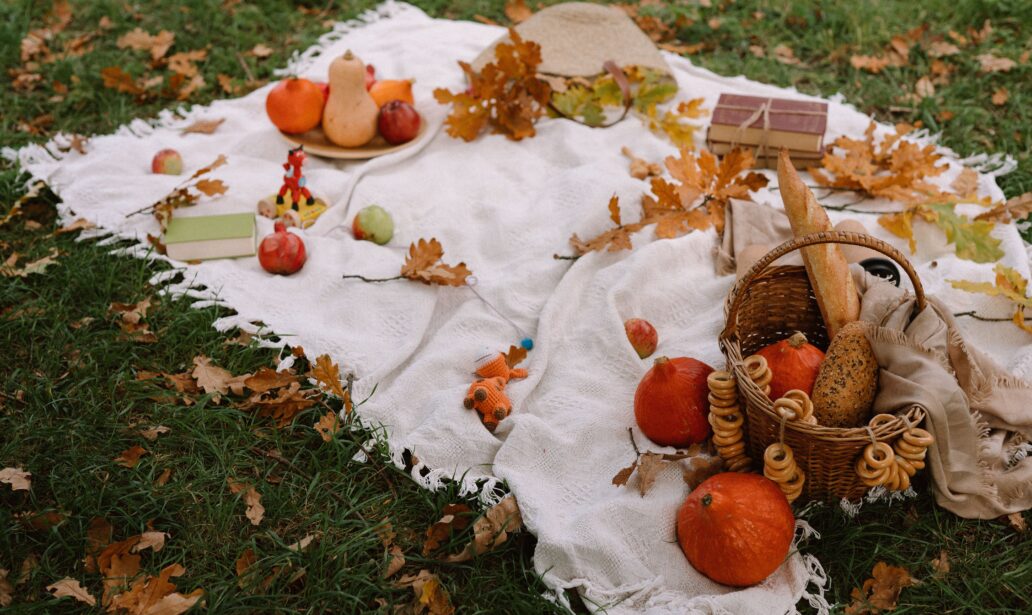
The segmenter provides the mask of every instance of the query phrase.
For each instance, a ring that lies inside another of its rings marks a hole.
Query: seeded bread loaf
[[[878,388],[879,366],[864,331],[864,325],[859,322],[852,322],[842,327],[832,340],[821,365],[813,388],[812,399],[814,406],[814,415],[820,425],[830,427],[855,427],[865,425],[870,417],[872,405]]]

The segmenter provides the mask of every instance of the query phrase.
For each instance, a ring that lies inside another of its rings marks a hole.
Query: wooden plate
[[[423,136],[427,128],[427,123],[424,117],[420,116],[420,125],[417,135],[410,141],[396,145],[391,145],[379,134],[371,141],[363,146],[354,148],[346,148],[338,146],[330,141],[320,127],[301,134],[289,134],[281,132],[281,136],[287,141],[295,145],[303,145],[306,153],[328,158],[357,160],[374,158],[401,150],[414,144]]]

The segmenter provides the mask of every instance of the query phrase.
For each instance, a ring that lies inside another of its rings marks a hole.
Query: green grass
[[[359,446],[350,437],[324,443],[311,427],[320,412],[312,408],[282,431],[249,414],[203,399],[191,407],[152,400],[154,387],[134,380],[136,370],[185,371],[198,353],[239,374],[275,362],[273,351],[229,345],[209,325],[224,312],[163,299],[147,319],[160,341],[149,346],[120,340],[118,326],[107,313],[111,301],[133,302],[156,293],[146,282],[159,266],[108,254],[111,248],[51,235],[53,222],[44,218],[42,229],[29,230],[19,218],[0,229],[0,259],[15,251],[32,258],[60,248],[60,264],[42,275],[0,281],[0,467],[20,465],[34,474],[29,493],[0,488],[0,566],[16,575],[26,557],[38,558],[39,566],[15,590],[11,613],[94,611],[51,599],[44,587],[68,575],[99,595],[100,577],[83,572],[86,527],[95,515],[111,521],[117,540],[153,527],[171,534],[164,551],[142,558],[147,572],[178,561],[188,570],[176,583],[183,592],[203,587],[210,612],[389,612],[412,597],[379,577],[387,556],[375,530],[389,519],[409,560],[403,574],[425,567],[438,574],[461,613],[553,612],[532,569],[533,537],[523,533],[498,551],[469,564],[447,565],[419,556],[424,531],[457,495],[422,491],[403,473],[380,464],[351,461]],[[1016,59],[1032,45],[1027,38],[1032,12],[1027,2],[846,3],[741,1],[704,8],[691,4],[642,9],[679,22],[680,40],[708,46],[691,60],[709,68],[826,95],[842,92],[847,100],[880,120],[918,122],[943,134],[943,143],[963,154],[1004,151],[1018,159],[1018,171],[999,179],[1009,197],[1032,189],[1030,77],[1027,62],[1007,73],[979,74],[974,55],[989,51]],[[349,18],[374,2],[314,2],[300,4],[267,0],[223,8],[221,1],[139,2],[133,12],[120,1],[73,3],[73,22],[49,44],[54,49],[108,17],[113,27],[97,35],[89,52],[43,65],[39,89],[6,96],[0,114],[2,144],[13,146],[42,141],[52,132],[105,133],[127,121],[180,103],[160,96],[140,104],[130,96],[102,87],[101,68],[120,65],[135,77],[163,73],[148,66],[143,53],[116,49],[115,39],[133,28],[176,31],[175,51],[209,48],[208,58],[199,65],[208,85],[189,101],[202,103],[220,96],[217,75],[227,74],[241,93],[262,83],[295,51],[313,43],[327,20]],[[1003,613],[1032,611],[1027,589],[1032,583],[1032,540],[999,522],[962,520],[937,508],[926,490],[917,500],[895,505],[866,505],[858,518],[848,519],[832,506],[817,510],[810,521],[824,536],[804,548],[819,557],[832,581],[829,599],[845,604],[878,560],[907,567],[922,583],[903,592],[899,612]],[[909,65],[871,76],[848,65],[852,53],[877,53],[893,36],[928,21],[930,36],[979,27],[990,17],[995,31],[989,40],[949,60],[958,66],[949,83],[918,104],[903,97],[928,70],[929,59],[915,47]],[[5,73],[20,66],[19,43],[30,29],[42,26],[47,5],[19,0],[0,5],[0,61]],[[239,589],[233,563],[247,547],[255,550],[262,579],[288,564],[305,575],[291,583],[284,572],[264,592]],[[505,22],[500,0],[419,0],[431,14],[463,19],[479,15]],[[256,483],[268,512],[260,527],[251,526],[243,516],[244,502],[226,489],[227,476]],[[0,163],[0,212],[6,212],[21,193],[24,177],[8,163]],[[66,513],[64,523],[43,531],[30,530],[18,519],[45,510]],[[118,466],[112,459],[135,443],[151,451],[133,470]],[[789,66],[770,59],[777,44],[788,44],[807,66]],[[156,423],[172,428],[155,442],[144,442],[135,431]],[[947,576],[933,577],[930,561],[945,549],[952,566]],[[37,134],[24,133],[19,126],[48,113],[54,119]],[[320,537],[299,555],[284,548],[311,533]],[[1007,87],[1011,100],[1000,108],[987,100],[997,87]],[[258,42],[276,50],[261,61],[246,54]],[[159,488],[152,483],[164,469],[172,469],[171,481]],[[264,454],[275,450],[295,469]],[[765,58],[752,55],[749,45],[764,47]],[[953,111],[954,118],[940,122],[942,110]],[[63,98],[54,82],[70,87]]]

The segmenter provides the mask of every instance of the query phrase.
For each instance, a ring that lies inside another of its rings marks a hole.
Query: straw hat
[[[542,52],[542,62],[539,67],[539,73],[565,77],[591,77],[603,72],[602,64],[611,59],[620,67],[633,65],[651,68],[670,74],[670,69],[657,48],[649,38],[621,9],[582,2],[571,2],[551,6],[536,13],[515,27],[520,36],[540,44]],[[509,38],[506,34],[482,52],[471,65],[477,71],[494,59],[494,47],[500,42],[508,42]]]

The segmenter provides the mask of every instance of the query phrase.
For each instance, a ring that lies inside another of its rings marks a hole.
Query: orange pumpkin
[[[707,419],[708,409],[708,390],[707,379],[713,368],[693,358],[682,357],[671,359],[660,356],[638,384],[634,400],[634,410],[636,422],[644,435],[657,444],[665,446],[685,447],[703,440],[710,435],[710,426]]]
[[[732,586],[744,587],[760,583],[776,570],[786,558],[794,537],[795,520],[790,506],[784,494],[773,481],[756,474],[726,472],[710,477],[693,490],[680,508],[677,518],[677,535],[681,548],[694,568],[715,582]]]
[[[319,125],[322,118],[325,99],[322,86],[306,79],[296,78],[288,78],[277,84],[268,94],[266,100],[266,111],[269,118],[275,126],[284,132],[293,134],[302,133],[312,129]]]
[[[400,100],[414,106],[414,99],[412,91],[412,80],[381,80],[374,83],[369,90],[370,95],[372,96],[378,107],[382,107],[388,102],[395,100]]]
[[[819,348],[808,343],[806,336],[797,330],[792,336],[763,348],[756,353],[765,358],[772,371],[772,379],[770,383],[770,399],[776,400],[784,396],[787,391],[797,389],[811,395],[819,370],[820,365],[826,355]]]

